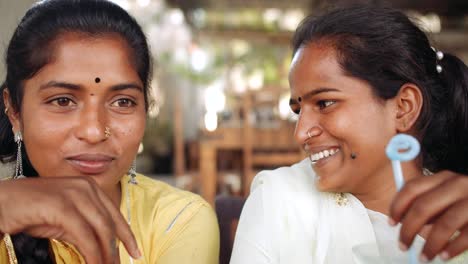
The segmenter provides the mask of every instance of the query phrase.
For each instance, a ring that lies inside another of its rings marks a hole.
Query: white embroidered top
[[[347,201],[346,205],[339,205],[336,200],[336,195],[332,193],[320,192],[315,188],[315,174],[311,168],[309,159],[306,159],[292,166],[279,168],[271,171],[262,171],[255,178],[252,184],[251,193],[244,206],[238,226],[231,259],[231,264],[290,263],[298,264],[303,263],[376,263],[384,258],[391,261],[387,263],[401,263],[402,259],[407,260],[398,249],[398,242],[399,226],[393,227],[388,225],[387,218],[384,214],[366,209],[358,199],[350,194],[344,194]],[[423,245],[424,241],[421,237],[417,237],[415,244],[417,250]]]

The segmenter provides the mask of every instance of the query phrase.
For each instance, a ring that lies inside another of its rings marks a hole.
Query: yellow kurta
[[[121,180],[122,196],[120,208],[121,213],[127,218],[127,200],[126,192],[128,187],[131,218],[131,227],[143,256],[140,260],[134,260],[135,264],[154,263],[163,264],[184,263],[203,264],[218,263],[219,247],[219,232],[216,217],[209,204],[196,194],[176,189],[166,184],[141,175],[137,176],[138,185],[127,184],[130,177],[126,176]],[[83,259],[71,245],[52,240],[51,245],[57,263],[84,263]],[[0,263],[13,263],[9,257],[4,238],[0,243]],[[130,264],[129,256],[122,243],[119,247],[120,259],[121,264]]]

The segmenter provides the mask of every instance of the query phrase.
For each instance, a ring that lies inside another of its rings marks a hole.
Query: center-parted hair
[[[383,100],[395,97],[403,84],[412,82],[421,90],[424,102],[420,115],[415,126],[417,136],[421,142],[423,166],[434,172],[446,169],[468,174],[468,115],[468,68],[461,60],[451,54],[445,53],[442,59],[438,60],[425,33],[400,11],[385,7],[361,6],[353,6],[334,10],[320,16],[311,16],[304,19],[296,31],[292,42],[293,52],[310,43],[319,42],[330,45],[337,51],[337,60],[345,73],[369,83],[377,97]],[[437,63],[443,68],[440,74],[436,69]]]
[[[22,101],[25,87],[24,82],[31,78],[45,66],[52,61],[55,49],[54,45],[61,45],[56,41],[62,34],[73,33],[81,34],[85,37],[98,39],[102,37],[116,36],[124,40],[129,48],[129,58],[144,86],[145,105],[147,110],[149,103],[149,85],[151,77],[151,60],[147,42],[144,33],[136,21],[127,12],[117,5],[109,1],[101,0],[45,0],[37,3],[26,13],[17,27],[9,43],[6,54],[6,79],[0,87],[0,92],[7,88],[11,98],[11,109],[21,115]],[[17,257],[20,264],[47,263],[53,263],[48,246],[48,240],[32,238],[24,234],[18,234],[12,237]],[[5,162],[12,161],[16,156],[16,147],[11,125],[4,111],[5,107],[2,96],[0,96],[0,161]],[[24,172],[26,176],[38,176],[27,157],[27,150],[23,149],[23,156]]]

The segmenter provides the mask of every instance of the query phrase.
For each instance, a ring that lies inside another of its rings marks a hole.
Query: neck
[[[367,209],[379,212],[389,216],[389,209],[397,191],[396,188],[393,173],[391,166],[389,166],[382,170],[380,174],[370,179],[366,185],[364,191],[353,193],[353,195],[359,199]],[[414,162],[407,162],[402,164],[403,174],[406,182],[417,177],[422,177],[422,169]]]

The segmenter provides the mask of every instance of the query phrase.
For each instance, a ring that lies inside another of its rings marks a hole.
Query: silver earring
[[[22,145],[23,137],[21,132],[19,131],[14,133],[14,139],[18,147],[17,152],[17,157],[16,161],[15,174],[14,179],[25,178],[24,174],[23,176],[22,156]]]
[[[133,161],[131,166],[128,172],[128,175],[131,177],[129,181],[127,182],[131,184],[137,185],[138,183],[136,179],[136,157]]]

